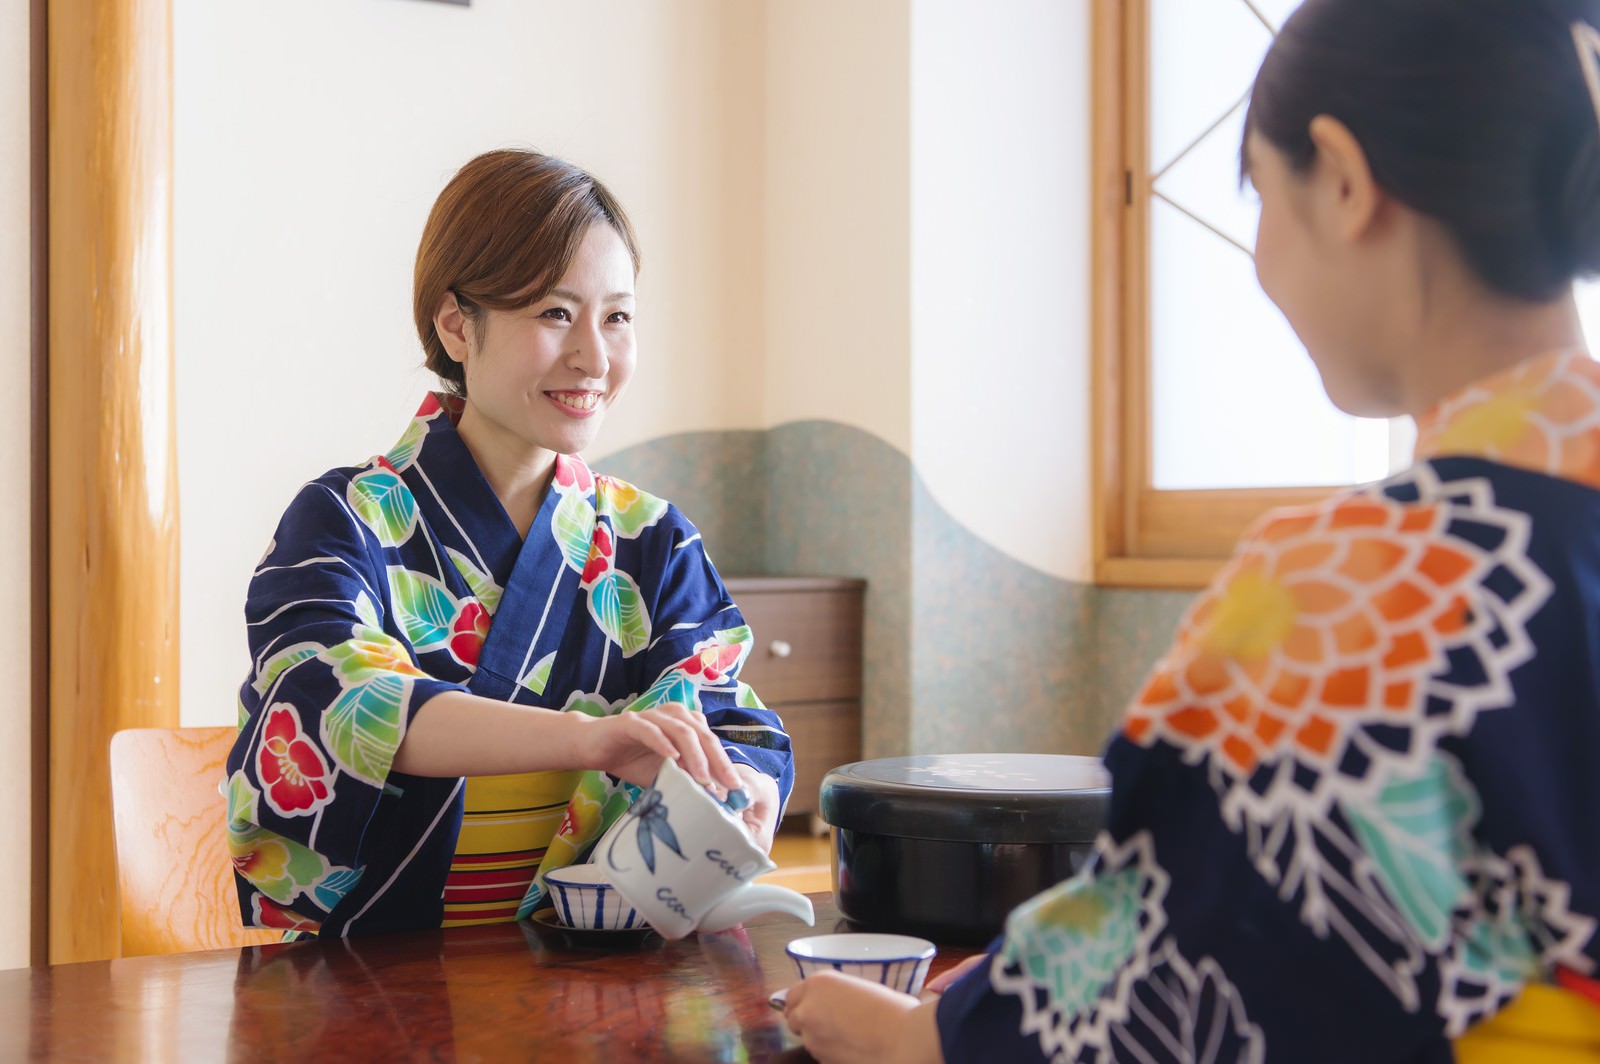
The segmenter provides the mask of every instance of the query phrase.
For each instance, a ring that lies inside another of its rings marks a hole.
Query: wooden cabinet
[[[846,578],[760,576],[726,578],[729,592],[753,630],[755,645],[740,675],[783,720],[795,750],[796,780],[786,814],[815,814],[822,776],[833,767],[861,759],[862,640],[864,580]]]

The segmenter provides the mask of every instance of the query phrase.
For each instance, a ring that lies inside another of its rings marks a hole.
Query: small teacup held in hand
[[[815,919],[810,899],[787,888],[750,881],[776,867],[751,838],[734,806],[740,798],[721,802],[672,761],[664,762],[655,782],[597,843],[592,860],[621,893],[665,939],[679,939],[694,931],[722,931],[766,912],[783,911],[811,925]]]
[[[546,874],[545,879],[558,921],[568,927],[591,930],[630,930],[644,926],[643,918],[609,881],[598,866],[591,864],[581,864],[555,869]]]
[[[910,936],[870,933],[841,933],[806,937],[792,940],[786,948],[802,979],[821,971],[836,971],[877,983],[914,996],[920,994],[937,949],[931,941]]]

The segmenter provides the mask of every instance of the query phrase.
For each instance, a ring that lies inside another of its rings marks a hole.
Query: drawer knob
[[[788,658],[792,653],[793,648],[789,642],[782,640],[773,640],[769,646],[769,652],[771,656],[779,658]]]

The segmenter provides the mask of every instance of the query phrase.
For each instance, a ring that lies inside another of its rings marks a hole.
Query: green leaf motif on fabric
[[[259,792],[250,784],[246,772],[242,769],[233,773],[228,782],[227,801],[227,815],[230,828],[237,827],[242,830],[259,820],[258,812]]]
[[[566,703],[561,707],[560,712],[581,712],[589,716],[602,717],[613,715],[623,710],[621,702],[609,702],[597,694],[575,691],[569,695]],[[633,708],[630,704],[629,709]]]
[[[290,905],[301,893],[307,893],[327,872],[329,866],[324,858],[304,845],[263,828],[251,826],[243,828],[230,822],[227,832],[227,841],[235,869],[265,896],[281,905]]]
[[[614,531],[623,538],[635,538],[645,529],[656,523],[667,513],[668,505],[666,501],[642,491],[628,483],[603,475],[595,477],[596,505],[599,512],[610,517]]]
[[[1045,988],[1067,1016],[1086,1015],[1139,949],[1146,880],[1135,866],[1095,878],[1077,877],[1018,909],[1009,920],[1005,952],[1008,959],[1019,963],[1034,983]]]
[[[238,699],[236,706],[236,717],[237,719],[236,728],[241,731],[245,728],[249,721],[249,712],[242,699]]]
[[[398,547],[409,539],[417,524],[417,511],[415,499],[400,477],[385,470],[363,472],[351,481],[346,495],[351,506],[384,547]]]
[[[389,772],[403,733],[404,710],[410,683],[403,677],[391,674],[380,674],[342,692],[321,719],[322,740],[341,769],[374,786],[382,786]]]
[[[551,532],[569,567],[581,573],[587,561],[596,524],[595,512],[587,496],[574,492],[563,493],[551,521]]]
[[[465,555],[453,548],[446,547],[446,551],[452,563],[465,581],[472,593],[492,616],[497,610],[504,590],[489,576],[478,569]]]
[[[376,674],[396,673],[413,676],[424,675],[412,660],[404,644],[380,630],[357,625],[352,628],[352,639],[322,650],[319,656],[333,668],[342,686],[349,687],[365,681]]]
[[[306,642],[293,645],[273,655],[261,668],[251,686],[258,696],[263,696],[281,673],[307,659],[316,657],[323,648],[318,644]]]
[[[1341,807],[1363,848],[1371,859],[1378,879],[1406,921],[1432,952],[1440,949],[1450,940],[1452,911],[1469,894],[1470,887],[1458,870],[1460,861],[1472,852],[1470,829],[1480,815],[1477,796],[1450,763],[1434,759],[1415,776],[1390,776],[1370,806],[1346,801]]]
[[[399,567],[390,567],[387,571],[396,620],[401,631],[417,652],[424,652],[445,646],[452,634],[452,625],[459,608],[456,600],[437,579]]]
[[[1477,975],[1480,982],[1488,986],[1517,987],[1529,981],[1537,981],[1539,974],[1539,960],[1526,928],[1513,916],[1491,921],[1478,911],[1465,929],[1458,930],[1463,943],[1457,951],[1458,959],[1467,970]]]
[[[701,710],[698,686],[679,669],[673,668],[664,673],[632,703],[627,708],[632,711],[654,708],[669,703],[679,703],[693,710]]]
[[[624,658],[630,657],[647,646],[650,635],[650,623],[639,588],[628,574],[610,570],[603,574],[590,588],[588,600],[591,614],[602,631],[621,648]]]
[[[397,471],[402,471],[414,462],[428,431],[428,422],[417,418],[408,427],[398,442],[384,457]]]
[[[767,708],[753,689],[746,683],[738,682],[735,700],[737,707],[749,709],[763,709]]]
[[[370,597],[365,591],[360,591],[354,605],[358,617],[365,627],[375,629],[381,629],[381,622],[375,605]]]
[[[519,684],[536,695],[543,694],[548,684],[556,654],[552,651],[535,663],[531,670],[519,680]]]

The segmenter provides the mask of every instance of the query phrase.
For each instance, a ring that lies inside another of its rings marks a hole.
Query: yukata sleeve
[[[228,836],[246,924],[313,931],[361,876],[363,834],[387,787],[396,751],[414,714],[432,695],[461,687],[425,676],[408,645],[386,629],[387,572],[379,562],[379,545],[334,486],[324,479],[305,486],[288,509],[250,583],[245,612],[252,669],[240,692],[240,734],[227,762]]]
[[[733,762],[751,766],[777,781],[782,805],[786,805],[795,777],[790,739],[779,716],[764,705],[752,688],[739,679],[739,672],[753,645],[752,632],[730,597],[695,528],[674,508],[669,512],[670,541],[655,591],[651,641],[645,652],[644,672],[650,683],[636,708],[676,701],[699,709]]]
[[[1495,798],[1460,755],[1479,717],[1514,702],[1512,675],[1529,657],[1524,624],[1547,589],[1525,563],[1516,518],[1469,512],[1412,487],[1409,494],[1363,493],[1272,516],[1249,537],[1188,615],[1106,751],[1114,789],[1108,819],[1081,874],[1017,907],[985,962],[947,992],[936,1012],[946,1060],[1179,1061],[1449,1061],[1451,1039],[1513,997],[1522,983],[1594,929],[1579,920],[1553,921],[1549,905],[1525,894],[1528,879],[1484,842],[1481,828]]]

